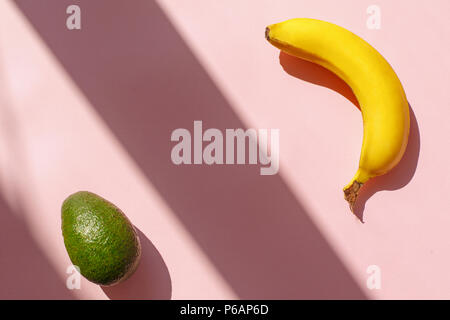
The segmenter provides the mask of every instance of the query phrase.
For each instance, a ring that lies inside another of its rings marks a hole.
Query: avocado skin
[[[139,262],[141,251],[140,241],[133,226],[123,212],[113,204],[105,199],[93,193],[86,191],[81,191],[70,195],[62,204],[62,232],[66,249],[73,264],[80,268],[80,273],[91,282],[105,286],[115,285],[129,277],[135,270]]]

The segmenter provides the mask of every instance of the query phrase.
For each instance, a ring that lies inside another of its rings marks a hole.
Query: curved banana
[[[352,89],[360,105],[363,117],[364,131],[362,147],[358,170],[349,184],[344,187],[344,195],[349,204],[352,211],[359,191],[363,184],[371,178],[388,172],[399,162],[405,151],[408,139],[410,123],[409,112],[409,107],[403,87],[393,69],[380,53],[365,41],[351,32],[334,24],[314,19],[298,18],[267,26],[265,34],[266,38],[272,45],[289,54],[318,64],[330,70],[346,82]]]

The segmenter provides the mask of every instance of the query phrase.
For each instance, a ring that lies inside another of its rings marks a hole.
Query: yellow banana
[[[312,19],[300,18],[286,21],[268,26],[265,33],[266,38],[272,45],[289,54],[318,64],[333,72],[347,83],[353,91],[360,105],[362,113],[364,128],[363,141],[358,170],[349,184],[344,187],[344,195],[349,204],[352,211],[359,191],[363,184],[371,178],[388,172],[399,162],[405,151],[408,139],[410,123],[409,114],[409,105],[402,85],[393,69],[380,53],[365,41],[348,30],[328,22]]]

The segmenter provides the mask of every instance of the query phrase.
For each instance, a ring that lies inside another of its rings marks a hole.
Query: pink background
[[[146,298],[150,299],[319,298],[395,299],[402,298],[450,298],[450,201],[448,195],[450,187],[450,153],[447,149],[450,136],[449,44],[448,1],[268,1],[193,1],[127,1],[9,0],[0,2],[0,268],[0,298]],[[266,25],[294,17],[309,17],[327,20],[348,28],[376,47],[394,67],[404,86],[412,111],[410,144],[402,162],[394,171],[367,184],[356,211],[364,224],[351,214],[341,192],[357,168],[362,137],[361,112],[350,103],[355,99],[344,83],[322,68],[281,54],[262,37]],[[83,279],[80,290],[68,290],[65,285],[69,262],[60,231],[60,205],[67,195],[79,190],[89,190],[102,195],[122,208],[140,231],[144,257],[136,274],[121,285],[104,289]],[[273,176],[259,176],[259,166],[174,166],[170,159],[170,133],[178,127],[192,130],[193,120],[202,120],[204,128],[280,128],[280,174]],[[82,11],[82,31],[68,31],[65,26],[67,5],[79,4]],[[368,30],[366,8],[374,3],[381,8],[381,30]],[[381,290],[369,290],[366,284],[370,264],[381,268]]]

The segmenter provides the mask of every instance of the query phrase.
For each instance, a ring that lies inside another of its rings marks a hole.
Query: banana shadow
[[[366,182],[359,193],[357,201],[354,208],[354,214],[363,222],[364,215],[363,217],[366,202],[376,193],[380,191],[393,191],[404,187],[411,181],[415,173],[418,163],[420,151],[420,133],[418,123],[415,115],[410,105],[410,131],[408,143],[405,153],[399,163],[390,171],[387,174],[373,178]]]
[[[135,272],[128,279],[117,285],[109,287],[101,287],[105,294],[112,300],[166,300],[171,299],[172,288],[170,275],[167,267],[160,253],[146,236],[139,229],[135,227],[141,243],[141,259]]]
[[[366,202],[376,193],[384,190],[393,191],[404,187],[411,181],[415,173],[417,167],[420,151],[420,133],[418,123],[415,114],[409,104],[410,114],[410,133],[407,148],[404,155],[398,165],[385,175],[374,178],[365,183],[361,190],[354,208],[354,213],[358,219],[364,222],[363,216]],[[284,70],[292,76],[305,81],[328,88],[339,93],[350,101],[360,110],[360,106],[350,87],[345,82],[332,72],[321,66],[305,60],[280,52],[280,63]]]
[[[350,87],[345,82],[332,72],[321,66],[311,62],[290,55],[280,51],[279,59],[282,67],[288,74],[299,79],[318,85],[325,87],[337,92],[346,98],[351,102],[359,109],[360,109],[359,103]]]

